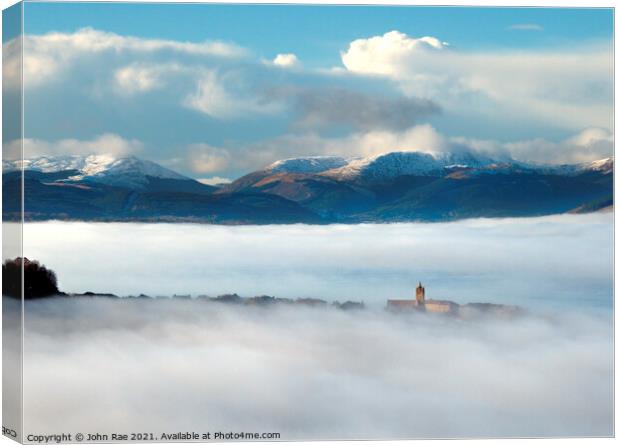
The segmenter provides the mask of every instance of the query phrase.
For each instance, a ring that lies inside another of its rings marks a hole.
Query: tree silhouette
[[[24,299],[30,299],[39,298],[59,294],[56,275],[52,270],[48,269],[37,261],[31,261],[24,257],[23,261],[24,283]],[[2,268],[3,284],[2,289],[3,295],[5,295],[21,299],[22,259],[22,257],[4,261]]]

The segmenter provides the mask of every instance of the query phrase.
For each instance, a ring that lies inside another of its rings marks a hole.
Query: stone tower
[[[424,304],[425,298],[425,288],[421,285],[420,281],[419,284],[417,288],[416,289],[416,301],[418,305]]]

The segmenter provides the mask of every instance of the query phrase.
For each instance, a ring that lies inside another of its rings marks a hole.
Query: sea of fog
[[[359,311],[293,306],[252,307],[185,299],[52,298],[25,302],[24,373],[24,416],[26,433],[89,432],[279,432],[282,439],[380,439],[444,437],[603,436],[613,435],[613,281],[612,214],[591,214],[522,219],[481,219],[439,224],[240,226],[236,227],[183,224],[28,223],[24,229],[24,253],[57,271],[61,289],[68,292],[111,292],[121,295],[217,294],[236,292],[243,296],[317,297],[329,300],[364,300],[368,309]],[[529,311],[516,319],[481,318],[466,320],[434,315],[389,313],[383,310],[386,298],[409,298],[418,281],[425,283],[428,297],[519,304]],[[4,299],[4,316],[18,317],[19,301]]]
[[[280,297],[316,297],[328,300],[361,300],[371,307],[383,307],[387,298],[411,298],[419,280],[425,284],[428,298],[448,299],[462,303],[473,301],[518,304],[529,309],[571,307],[610,309],[612,304],[613,282],[613,216],[610,212],[584,215],[565,215],[535,218],[477,219],[446,223],[407,223],[401,224],[226,226],[179,224],[56,222],[28,223],[24,229],[24,255],[37,260],[56,271],[61,289],[67,292],[110,292],[121,296],[144,294],[152,296],[238,294],[242,296],[270,295]]]
[[[543,316],[531,314],[513,320],[486,318],[467,320],[420,314],[394,314],[379,310],[351,311],[296,306],[254,307],[179,299],[114,299],[86,298],[26,301],[24,352],[24,414],[26,435],[65,432],[151,432],[157,435],[181,431],[210,432],[279,432],[281,440],[488,437],[610,436],[613,432],[613,329],[611,317],[598,313],[565,310]]]

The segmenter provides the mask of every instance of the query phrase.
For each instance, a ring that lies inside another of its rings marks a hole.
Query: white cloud
[[[131,37],[83,28],[75,33],[54,33],[25,37],[24,71],[30,100],[40,91],[59,103],[68,96],[80,106],[99,105],[88,110],[115,110],[115,106],[129,104],[161,117],[190,109],[219,120],[232,120],[241,128],[252,119],[261,119],[273,127],[287,121],[297,133],[245,146],[230,152],[239,153],[239,159],[221,160],[213,165],[237,165],[252,169],[283,157],[313,154],[331,154],[370,155],[393,150],[448,148],[459,141],[439,134],[429,125],[409,128],[440,108],[449,120],[463,119],[463,125],[473,124],[481,129],[479,139],[468,139],[470,145],[540,160],[557,159],[573,160],[590,158],[606,151],[611,141],[591,130],[581,137],[596,140],[589,145],[576,140],[558,142],[544,141],[528,131],[530,123],[537,129],[560,129],[565,133],[574,133],[589,128],[611,128],[612,106],[612,58],[609,46],[604,44],[578,45],[571,49],[547,51],[518,50],[465,52],[454,49],[435,37],[414,38],[397,31],[353,41],[342,55],[343,68],[337,71],[280,69],[273,65],[299,62],[294,54],[281,53],[272,61],[253,60],[245,50],[233,44],[218,42],[193,43]],[[19,85],[19,39],[5,44],[5,86]],[[494,125],[506,126],[508,121],[522,136],[510,145],[482,138],[509,139],[498,135]],[[354,132],[340,137],[323,137],[335,127]],[[156,158],[171,158],[160,145]],[[414,103],[431,105],[420,113]],[[191,131],[200,131],[200,123],[190,123]],[[47,82],[51,82],[48,89],[35,90]],[[127,103],[117,100],[122,95],[129,97]],[[112,91],[114,106],[107,102]],[[278,89],[292,94],[273,94]],[[94,134],[109,130],[101,127]]]
[[[3,75],[2,84],[3,90],[18,90],[21,88],[22,76],[22,38],[18,37],[8,42],[3,44],[2,57],[2,69]]]
[[[192,144],[187,149],[186,167],[196,173],[210,173],[225,170],[230,166],[231,156],[227,150],[211,146],[207,144],[201,143],[199,144]]]
[[[85,28],[72,33],[53,32],[41,35],[25,35],[23,39],[23,51],[24,83],[27,88],[32,88],[53,80],[61,71],[69,69],[72,64],[94,55],[105,53],[120,54],[138,54],[147,55],[167,51],[188,56],[202,57],[207,56],[223,58],[240,58],[248,54],[246,50],[234,44],[218,41],[209,41],[198,43],[156,39],[149,39],[127,36],[122,36],[114,33],[101,31],[90,28]],[[13,39],[3,45],[4,50],[11,54],[19,50],[21,39]],[[17,85],[16,79],[12,79],[10,84]]]
[[[431,50],[444,50],[448,44],[434,37],[412,38],[398,31],[386,32],[383,36],[377,36],[366,39],[358,39],[350,43],[349,48],[341,54],[343,64],[349,71],[368,74],[398,75],[402,63],[416,53],[421,53]]]
[[[342,154],[346,153],[364,156],[372,156],[393,151],[415,151],[431,153],[449,150],[448,142],[444,136],[437,132],[435,128],[427,124],[418,125],[401,132],[379,131],[372,131],[367,133],[357,134],[339,140],[335,139],[327,143],[327,150],[334,150]]]
[[[172,73],[182,71],[184,68],[176,64],[168,64],[150,65],[138,63],[134,63],[117,69],[114,74],[114,78],[119,88],[119,92],[126,94],[142,93],[160,88],[165,85],[165,78]]]
[[[507,142],[461,137],[450,137],[441,133],[429,124],[421,124],[402,131],[379,130],[353,133],[342,137],[325,137],[313,132],[289,134],[258,142],[231,146],[214,146],[207,143],[194,143],[176,151],[177,157],[161,162],[169,168],[199,174],[209,174],[236,171],[254,171],[281,159],[305,156],[330,155],[349,157],[368,157],[394,151],[415,151],[429,153],[450,151],[466,149],[499,160],[513,159],[530,163],[556,164],[588,162],[613,156],[613,134],[606,130],[598,128],[589,128],[562,141],[551,141],[540,138]],[[91,140],[66,139],[55,141],[47,141],[36,139],[25,139],[24,144],[26,157],[46,155],[107,154],[118,156],[141,153],[144,147],[140,140],[126,139],[114,134],[103,134]],[[5,152],[6,159],[18,159],[20,155],[20,143],[16,140],[8,143]],[[213,184],[231,182],[227,177],[214,176],[200,179],[204,184]]]
[[[584,44],[561,50],[542,50],[466,51],[448,50],[438,39],[416,38],[395,31],[382,35],[354,41],[341,55],[342,63],[351,73],[386,76],[395,81],[405,94],[426,97],[437,101],[444,108],[465,116],[475,115],[478,120],[491,120],[500,117],[530,121],[573,130],[586,127],[611,127],[613,114],[612,76],[613,72],[613,53],[609,44]]]
[[[573,136],[558,142],[551,141],[540,138],[502,143],[490,140],[480,140],[456,137],[449,140],[454,143],[461,144],[487,156],[499,158],[505,157],[529,163],[550,164],[569,164],[589,162],[613,156],[613,136],[609,131],[598,128],[588,128]]]
[[[273,114],[283,109],[283,103],[262,96],[254,90],[246,72],[234,70],[226,72],[219,72],[215,70],[202,70],[202,74],[198,76],[196,91],[188,95],[184,101],[185,106],[196,110],[215,118],[227,119],[254,114]]]
[[[613,143],[613,134],[609,131],[605,129],[599,128],[587,128],[582,131],[576,135],[568,139],[567,142],[578,146],[587,147],[591,147],[601,142]]]
[[[608,157],[613,155],[613,136],[610,132],[600,129],[587,129],[572,137],[559,141],[551,141],[540,138],[508,142],[460,137],[452,137],[442,134],[429,124],[421,124],[402,131],[381,130],[355,133],[340,137],[325,137],[315,133],[289,134],[231,149],[227,167],[248,171],[256,170],[278,160],[296,157],[328,155],[348,157],[368,157],[394,151],[415,151],[428,153],[467,150],[502,161],[511,159],[529,163],[558,164],[588,162]],[[219,147],[218,154],[228,150]]]
[[[215,176],[207,178],[200,178],[196,179],[197,181],[206,185],[215,185],[231,183],[233,179],[223,177]]]
[[[223,84],[219,80],[216,72],[211,71],[205,73],[198,82],[197,89],[195,93],[188,96],[185,102],[187,106],[214,117],[231,117],[238,111],[239,103],[233,104],[232,97],[230,97]]]
[[[254,79],[255,64],[243,65],[242,61],[247,62],[248,51],[232,43],[209,41],[198,43],[132,37],[87,28],[71,33],[50,33],[42,35],[25,35],[24,40],[24,86],[31,93],[38,87],[56,82],[72,84],[71,88],[82,87],[86,93],[100,100],[105,100],[107,88],[111,87],[113,93],[131,96],[172,86],[173,91],[166,92],[174,105],[182,105],[216,118],[226,119],[251,114],[271,114],[281,109],[280,105],[267,101],[262,97]],[[19,68],[20,40],[14,40],[4,44],[6,85],[16,89],[20,84]]]
[[[432,126],[424,124],[416,126],[400,132],[383,130],[355,133],[342,137],[323,137],[316,133],[288,134],[279,137],[228,149],[224,147],[215,148],[205,144],[197,144],[189,148],[185,164],[190,166],[195,172],[202,163],[200,160],[203,155],[209,172],[221,172],[228,168],[245,171],[254,171],[281,159],[303,156],[332,155],[347,157],[365,157],[393,151],[415,151],[430,152],[450,150],[449,140],[435,130]],[[194,147],[205,147],[198,150]]]
[[[46,48],[61,48],[67,51],[84,52],[99,52],[107,50],[122,51],[152,52],[162,50],[171,50],[198,55],[214,55],[226,57],[237,57],[245,54],[245,50],[233,44],[219,41],[209,41],[198,43],[158,39],[150,39],[119,35],[114,33],[97,30],[90,28],[84,28],[72,33],[66,33],[52,32],[44,35],[26,36],[27,41],[32,42],[33,49]]]
[[[141,141],[134,139],[126,139],[116,134],[106,133],[89,140],[82,140],[69,138],[55,141],[49,141],[38,139],[27,138],[23,140],[24,158],[43,156],[85,155],[94,154],[106,154],[114,156],[123,156],[140,153],[145,147]],[[13,140],[8,143],[6,148],[9,155],[6,159],[19,159],[21,156],[21,144],[20,140]]]
[[[300,66],[300,62],[296,55],[291,53],[285,54],[279,54],[273,59],[273,64],[281,67],[292,68]]]

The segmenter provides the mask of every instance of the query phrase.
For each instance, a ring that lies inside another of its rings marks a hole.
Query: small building
[[[445,300],[426,300],[424,306],[424,311],[432,313],[441,313],[458,314],[459,310],[459,304],[451,301]]]

